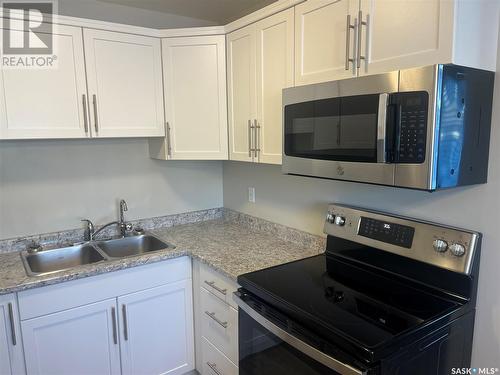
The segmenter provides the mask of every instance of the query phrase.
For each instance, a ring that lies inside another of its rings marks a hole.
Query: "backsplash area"
[[[84,232],[83,227],[79,229],[69,229],[50,233],[38,234],[33,234],[17,238],[13,238],[4,240],[0,240],[0,253],[12,252],[25,250],[30,243],[40,244],[45,249],[57,247],[71,246],[73,244],[83,241]],[[222,219],[224,215],[224,208],[214,208],[210,209],[183,213],[128,221],[135,227],[139,227],[145,230],[150,230],[209,220]],[[108,238],[118,234],[118,229],[116,225],[105,229],[99,234],[99,238]]]
[[[148,143],[146,139],[121,139],[95,140],[68,140],[4,141],[0,144],[0,239],[19,237],[37,233],[48,233],[80,227],[80,219],[89,218],[98,226],[118,218],[118,199],[126,199],[129,209],[125,216],[126,220],[167,215],[207,209],[222,206],[222,167],[219,161],[157,161],[149,158]]]
[[[135,227],[147,230],[152,230],[217,219],[246,227],[250,230],[270,234],[279,239],[299,245],[304,248],[313,249],[319,253],[325,250],[325,237],[315,235],[299,230],[278,224],[256,217],[232,210],[220,207],[211,209],[141,219],[128,221]],[[68,246],[83,241],[84,230],[80,228],[40,234],[33,234],[16,238],[0,240],[0,254],[25,250],[31,243],[39,244],[45,249]],[[119,234],[117,226],[110,226],[99,233],[99,238],[109,238]]]

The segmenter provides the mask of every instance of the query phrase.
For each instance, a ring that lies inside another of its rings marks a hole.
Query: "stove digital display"
[[[359,235],[394,245],[407,248],[411,248],[415,231],[413,227],[387,222],[365,217],[361,217],[361,220],[358,232]]]

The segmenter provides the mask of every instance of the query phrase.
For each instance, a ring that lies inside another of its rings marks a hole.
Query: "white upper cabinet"
[[[334,80],[351,77],[356,74],[353,62],[355,51],[355,32],[353,28],[348,28],[348,24],[353,25],[359,8],[359,0],[309,0],[295,7],[295,84],[300,85]]]
[[[69,138],[84,138],[90,134],[85,111],[87,104],[87,94],[85,77],[82,33],[81,28],[58,25],[55,29],[53,35],[54,53],[57,57],[56,65],[51,68],[8,68],[0,69],[0,139]],[[14,31],[19,33],[23,31]]]
[[[488,0],[470,1],[466,0],[309,0],[295,7],[295,59],[296,63],[295,84],[300,85],[341,79],[361,75],[375,74],[426,65],[451,63],[495,71],[496,64],[496,37],[498,33],[498,9],[500,3]]]
[[[256,38],[254,25],[250,25],[227,35],[228,101],[229,137],[230,159],[242,161],[252,161],[254,157],[254,152],[250,151],[254,148],[253,130],[256,112],[255,108],[256,96]]]
[[[256,44],[257,49],[257,126],[255,138],[257,142],[255,147],[259,162],[277,164],[282,164],[282,129],[283,125],[282,110],[282,90],[286,87],[292,87],[294,83],[294,13],[292,8],[256,23],[257,40]]]
[[[452,62],[454,1],[448,0],[423,0],[417,1],[403,0],[361,0],[361,13],[354,15],[359,18],[359,14],[367,25],[361,25],[360,32],[361,57],[366,57],[360,61],[360,75],[381,73],[411,67],[434,64]]]
[[[166,139],[150,139],[150,152],[152,157],[161,159],[196,160],[228,160],[228,154],[225,46],[225,36],[211,36],[168,38],[162,40],[165,104],[166,110],[167,132]]]
[[[231,33],[227,36],[228,54],[228,84],[230,159],[234,160],[281,164],[282,146],[282,89],[294,85],[294,67],[293,42],[294,38],[293,15],[293,9],[289,9]]]
[[[89,29],[84,29],[84,37],[86,66],[91,113],[90,117],[94,136],[101,137],[118,137],[165,136],[162,81],[161,50],[160,39],[121,33]]]
[[[0,374],[5,375],[20,375],[25,373],[24,360],[20,330],[19,325],[17,305],[14,294],[0,296]]]

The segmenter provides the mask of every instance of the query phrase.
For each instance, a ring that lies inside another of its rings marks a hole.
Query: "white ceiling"
[[[222,25],[226,24],[276,1],[277,0],[97,0],[101,2],[117,4],[132,7],[154,11],[179,15],[213,22]]]

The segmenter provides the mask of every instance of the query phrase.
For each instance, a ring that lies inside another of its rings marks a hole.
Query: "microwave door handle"
[[[365,371],[353,367],[322,352],[297,338],[265,318],[252,308],[240,298],[240,293],[236,291],[233,295],[233,300],[238,304],[239,308],[267,330],[289,345],[327,367],[337,372],[342,375],[366,375]]]
[[[386,153],[387,119],[387,112],[389,95],[387,93],[383,93],[379,95],[378,119],[377,120],[377,163],[386,163],[387,161]]]

